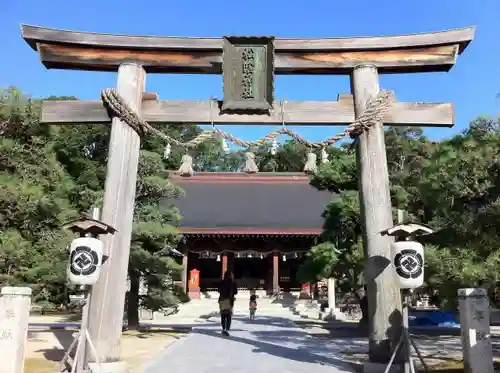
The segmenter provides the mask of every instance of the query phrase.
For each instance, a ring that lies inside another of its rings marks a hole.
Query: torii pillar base
[[[363,373],[385,373],[386,367],[387,369],[387,365],[388,364],[371,362],[368,361],[364,363],[363,368]],[[403,373],[403,367],[399,365],[392,365],[388,373]]]
[[[88,364],[89,368],[92,373],[124,373],[128,371],[128,365],[126,362],[122,361],[118,361],[114,362],[110,362],[102,363],[98,365],[97,363],[90,363]]]

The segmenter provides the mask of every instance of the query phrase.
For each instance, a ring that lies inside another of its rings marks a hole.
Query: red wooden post
[[[279,292],[279,254],[280,253],[277,252],[273,253],[273,294],[277,295]]]
[[[228,267],[228,258],[227,253],[223,253],[222,258],[222,272],[221,277],[223,277],[225,272],[227,271]]]

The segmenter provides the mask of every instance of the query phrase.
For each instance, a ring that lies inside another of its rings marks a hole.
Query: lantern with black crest
[[[66,224],[64,228],[69,229],[73,232],[81,236],[72,241],[70,245],[69,255],[68,278],[72,284],[81,285],[92,285],[96,283],[100,274],[103,261],[104,251],[104,243],[96,237],[100,235],[105,234],[113,234],[117,231],[112,227],[100,221],[86,217],[81,217]]]
[[[423,245],[419,242],[412,240],[418,236],[428,235],[434,233],[433,229],[425,225],[412,223],[401,223],[380,233],[384,235],[394,236],[397,241],[391,244],[391,252],[392,264],[397,285],[402,289],[414,289],[423,285],[424,279],[424,250]]]

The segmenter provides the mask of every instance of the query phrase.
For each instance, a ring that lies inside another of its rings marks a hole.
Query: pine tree
[[[38,123],[40,105],[13,87],[0,92],[0,282],[0,286],[25,284],[32,287],[35,302],[44,303],[65,303],[66,276],[67,246],[71,238],[71,234],[61,229],[63,224],[76,214],[69,201],[68,197],[74,185],[71,179],[57,160],[51,139],[51,129]]]
[[[129,328],[137,327],[139,322],[139,308],[143,307],[153,311],[178,303],[181,292],[173,286],[174,280],[179,280],[182,268],[171,255],[171,249],[176,247],[181,237],[176,228],[180,219],[178,211],[171,206],[170,200],[181,195],[182,189],[170,183],[162,158],[157,152],[142,150],[140,154],[139,169],[136,196],[132,242],[128,273],[130,281],[130,288],[127,299],[127,316]],[[139,294],[141,277],[145,280],[147,288],[147,294]]]

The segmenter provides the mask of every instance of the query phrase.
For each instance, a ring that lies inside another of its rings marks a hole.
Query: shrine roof
[[[184,189],[186,195],[173,201],[183,217],[180,223],[180,229],[184,234],[209,235],[258,235],[315,236],[321,234],[323,223],[322,215],[326,205],[334,198],[331,192],[318,190],[310,186],[308,176],[298,173],[260,173],[256,174],[236,173],[199,173],[190,177],[182,177],[174,173],[171,180]]]

